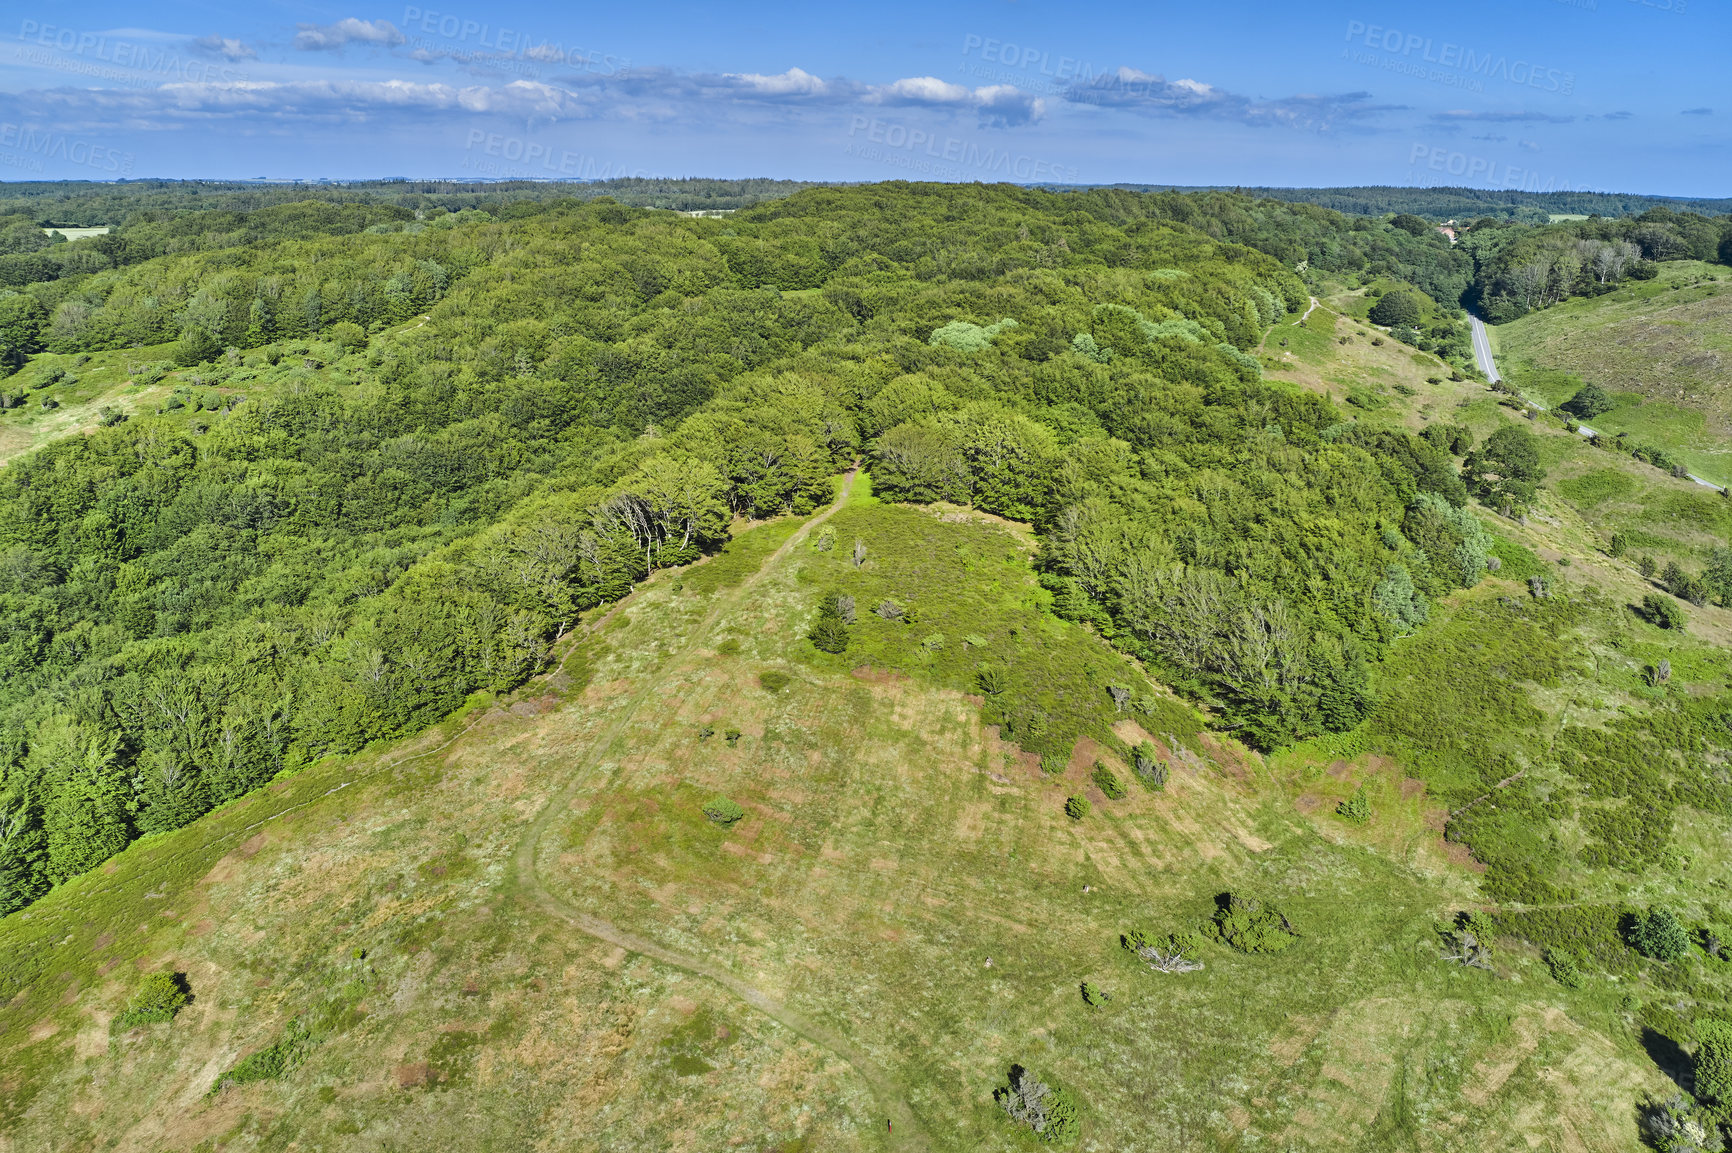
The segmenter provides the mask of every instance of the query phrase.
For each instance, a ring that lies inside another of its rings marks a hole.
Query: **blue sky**
[[[235,178],[761,176],[832,180],[923,179],[1274,185],[1435,184],[1732,195],[1732,89],[1723,76],[1732,27],[1726,0],[1519,0],[1448,7],[1364,2],[1235,5],[1018,2],[555,5],[508,0],[435,0],[422,4],[26,3],[0,21],[0,179],[163,177]]]

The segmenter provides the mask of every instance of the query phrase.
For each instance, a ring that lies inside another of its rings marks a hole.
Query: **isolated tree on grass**
[[[1472,493],[1488,506],[1506,513],[1525,507],[1533,501],[1539,484],[1546,475],[1540,462],[1537,440],[1533,435],[1513,425],[1505,425],[1490,435],[1483,445],[1469,453],[1463,465],[1462,478]]]
[[[1377,324],[1387,326],[1415,326],[1422,318],[1422,308],[1417,298],[1411,292],[1395,291],[1384,295],[1370,311],[1370,319]]]
[[[1686,623],[1686,615],[1682,607],[1669,597],[1654,593],[1644,595],[1641,608],[1642,615],[1656,626],[1668,629],[1683,629]]]
[[[126,1010],[119,1015],[116,1022],[123,1026],[168,1022],[192,999],[184,974],[161,972],[146,976],[135,992]]]
[[[1687,952],[1690,941],[1689,932],[1674,914],[1664,908],[1653,908],[1644,916],[1638,916],[1630,926],[1628,937],[1630,945],[1643,955],[1665,962],[1676,960]]]
[[[1074,1143],[1080,1135],[1079,1105],[1068,1091],[1055,1088],[1034,1078],[1020,1064],[1011,1067],[1009,1085],[995,1090],[994,1098],[1012,1120],[1031,1129],[1039,1140],[1046,1144],[1067,1145]]]
[[[1559,406],[1560,410],[1584,420],[1590,419],[1611,410],[1615,406],[1611,397],[1598,385],[1590,383],[1583,385],[1571,398]]]
[[[836,593],[826,595],[820,602],[818,615],[808,636],[821,651],[837,654],[844,652],[848,648],[849,638],[847,623],[843,615],[840,598]]]

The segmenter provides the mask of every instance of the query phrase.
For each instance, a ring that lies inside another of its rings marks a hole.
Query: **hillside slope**
[[[716,560],[657,577],[575,643],[558,671],[496,707],[478,706],[417,743],[315,768],[169,836],[145,843],[6,923],[9,955],[32,937],[53,960],[2,1016],[11,1147],[103,1143],[117,1149],[635,1148],[932,1149],[1022,1147],[990,1096],[1017,1062],[1082,1096],[1087,1147],[1204,1149],[1249,1131],[1306,1148],[1390,1147],[1425,1133],[1433,1148],[1523,1149],[1538,1141],[1613,1151],[1634,1143],[1630,1101],[1664,1084],[1633,1039],[1514,954],[1489,974],[1440,962],[1433,923],[1472,898],[1473,881],[1426,824],[1432,805],[1384,761],[1359,759],[1308,780],[1277,781],[1259,758],[1218,738],[1153,733],[1173,774],[1159,793],[1089,740],[1058,776],[994,737],[976,701],[936,686],[914,661],[900,674],[818,654],[804,640],[814,586],[851,575],[852,559],[816,549],[816,518],[752,528]],[[1006,657],[1044,632],[1076,656],[1074,694],[1123,660],[1080,629],[1039,613],[1022,530],[970,514],[879,505],[860,486],[828,524],[868,549],[858,579],[905,580],[943,557],[998,593],[986,649]],[[1119,947],[1125,930],[1177,931],[1206,922],[1223,890],[1278,900],[1300,934],[1296,946],[1268,956],[1203,945],[1200,973],[1154,974]],[[195,998],[173,1023],[123,1028],[114,1019],[144,969],[185,972]],[[241,1058],[300,1035],[281,1074],[211,1093]],[[1361,780],[1379,797],[1369,836],[1318,803]],[[1128,736],[1183,712],[1117,714],[1098,688],[1095,709]],[[742,803],[745,818],[724,830],[699,811],[717,793]],[[1130,787],[1115,800],[1087,780],[1098,756]],[[1078,993],[1085,980],[1112,995],[1095,1010]],[[1080,822],[1062,807],[1075,794],[1094,800]]]
[[[1732,283],[1724,267],[1689,260],[1661,263],[1659,277],[1599,297],[1570,300],[1492,329],[1500,365],[1512,383],[1550,408],[1569,399],[1585,383],[1594,383],[1613,395],[1617,407],[1592,419],[1594,428],[1665,448],[1702,477],[1721,485],[1732,483],[1732,464],[1727,447],[1732,428]]]

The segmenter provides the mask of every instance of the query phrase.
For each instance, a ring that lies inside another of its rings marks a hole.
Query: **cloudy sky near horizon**
[[[24,3],[0,24],[0,179],[489,177],[762,176],[832,180],[913,179],[1276,185],[1410,184],[1626,191],[1691,196],[1732,196],[1732,107],[1721,58],[1732,37],[1724,0],[1515,0],[1450,7],[1347,2],[1304,5],[1060,4],[1047,0],[953,4],[568,6],[510,0],[402,5],[112,3]]]

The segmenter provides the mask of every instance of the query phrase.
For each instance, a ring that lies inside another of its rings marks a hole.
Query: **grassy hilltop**
[[[0,1147],[162,1150],[599,1149],[1634,1149],[1668,1120],[1712,1128],[1732,1109],[1729,960],[1732,500],[1487,387],[1468,366],[1455,306],[1474,264],[1427,227],[1231,196],[892,185],[803,192],[717,220],[558,201],[415,218],[286,206],[137,221],[97,263],[88,246],[0,298],[0,337],[14,342],[0,423],[0,909]],[[1497,328],[1513,386],[1553,406],[1576,392],[1568,350],[1713,305],[1718,266],[1676,259],[1650,279]],[[1642,438],[1711,459],[1711,389],[1695,426],[1649,413]]]

